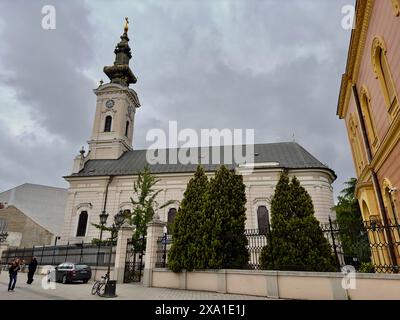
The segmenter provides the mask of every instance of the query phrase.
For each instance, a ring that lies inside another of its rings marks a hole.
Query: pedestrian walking
[[[37,264],[38,264],[37,260],[35,256],[33,256],[30,263],[29,262],[28,269],[28,277],[27,284],[32,284],[33,280],[34,280],[33,277],[37,269]]]
[[[8,287],[8,291],[14,291],[15,286],[16,284],[18,271],[20,270],[20,260],[17,258],[10,264],[9,269],[9,277],[10,279]]]

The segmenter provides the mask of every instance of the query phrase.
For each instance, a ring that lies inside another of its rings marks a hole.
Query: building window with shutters
[[[88,219],[88,215],[87,211],[82,211],[79,216],[78,223],[77,231],[76,236],[79,237],[84,237],[86,234],[87,225]]]

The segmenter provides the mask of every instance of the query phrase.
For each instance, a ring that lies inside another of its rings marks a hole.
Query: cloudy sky
[[[0,143],[0,192],[26,182],[57,186],[68,187],[62,176],[70,173],[74,157],[90,136],[95,109],[95,96],[91,90],[97,87],[100,79],[108,80],[102,72],[103,66],[112,64],[114,60],[113,50],[121,35],[125,15],[131,19],[129,34],[134,57],[130,65],[139,80],[133,87],[138,93],[142,106],[136,114],[134,138],[134,148],[144,148],[149,145],[145,138],[148,130],[152,128],[166,129],[169,120],[178,120],[178,129],[191,128],[198,130],[202,128],[255,128],[255,142],[278,142],[296,140],[320,160],[336,171],[338,178],[334,185],[336,193],[341,189],[343,181],[355,175],[344,124],[336,117],[336,107],[341,75],[344,71],[350,34],[350,30],[344,30],[341,25],[343,5],[353,4],[355,0],[155,0],[151,1],[135,0],[108,1],[104,0],[78,1],[0,0]],[[52,4],[56,10],[56,30],[42,29],[42,6]]]

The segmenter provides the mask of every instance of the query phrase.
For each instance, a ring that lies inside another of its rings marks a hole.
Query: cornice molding
[[[355,29],[353,29],[350,41],[347,61],[346,70],[342,77],[338,101],[337,114],[341,120],[344,118],[348,107],[349,102],[346,98],[350,93],[351,85],[357,81],[361,63],[363,53],[364,53],[366,39],[370,20],[375,0],[357,0],[355,17],[356,21],[355,25]]]

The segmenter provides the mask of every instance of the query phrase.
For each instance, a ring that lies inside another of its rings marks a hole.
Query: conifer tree
[[[173,242],[170,250],[168,254],[168,264],[170,269],[175,272],[179,272],[183,269],[190,271],[194,269],[202,269],[206,266],[205,259],[205,255],[202,238],[202,229],[206,196],[208,189],[208,179],[202,167],[198,166],[195,174],[188,184],[184,196],[177,213],[173,226]]]
[[[328,240],[325,238],[317,220],[314,215],[314,208],[311,198],[295,176],[289,184],[289,178],[287,173],[283,172],[280,177],[273,197],[271,201],[271,212],[272,216],[271,227],[272,228],[268,236],[268,244],[263,248],[260,259],[260,263],[263,269],[308,271],[335,271],[335,260]]]
[[[246,247],[247,243],[247,239],[244,234],[246,217],[245,213],[246,209],[245,206],[246,202],[245,187],[242,177],[228,170],[225,166],[221,166],[217,171],[214,178],[211,178],[205,210],[205,223],[203,228],[204,236],[203,241],[205,242],[207,267],[216,269],[225,268],[242,268],[247,266],[249,255]]]

